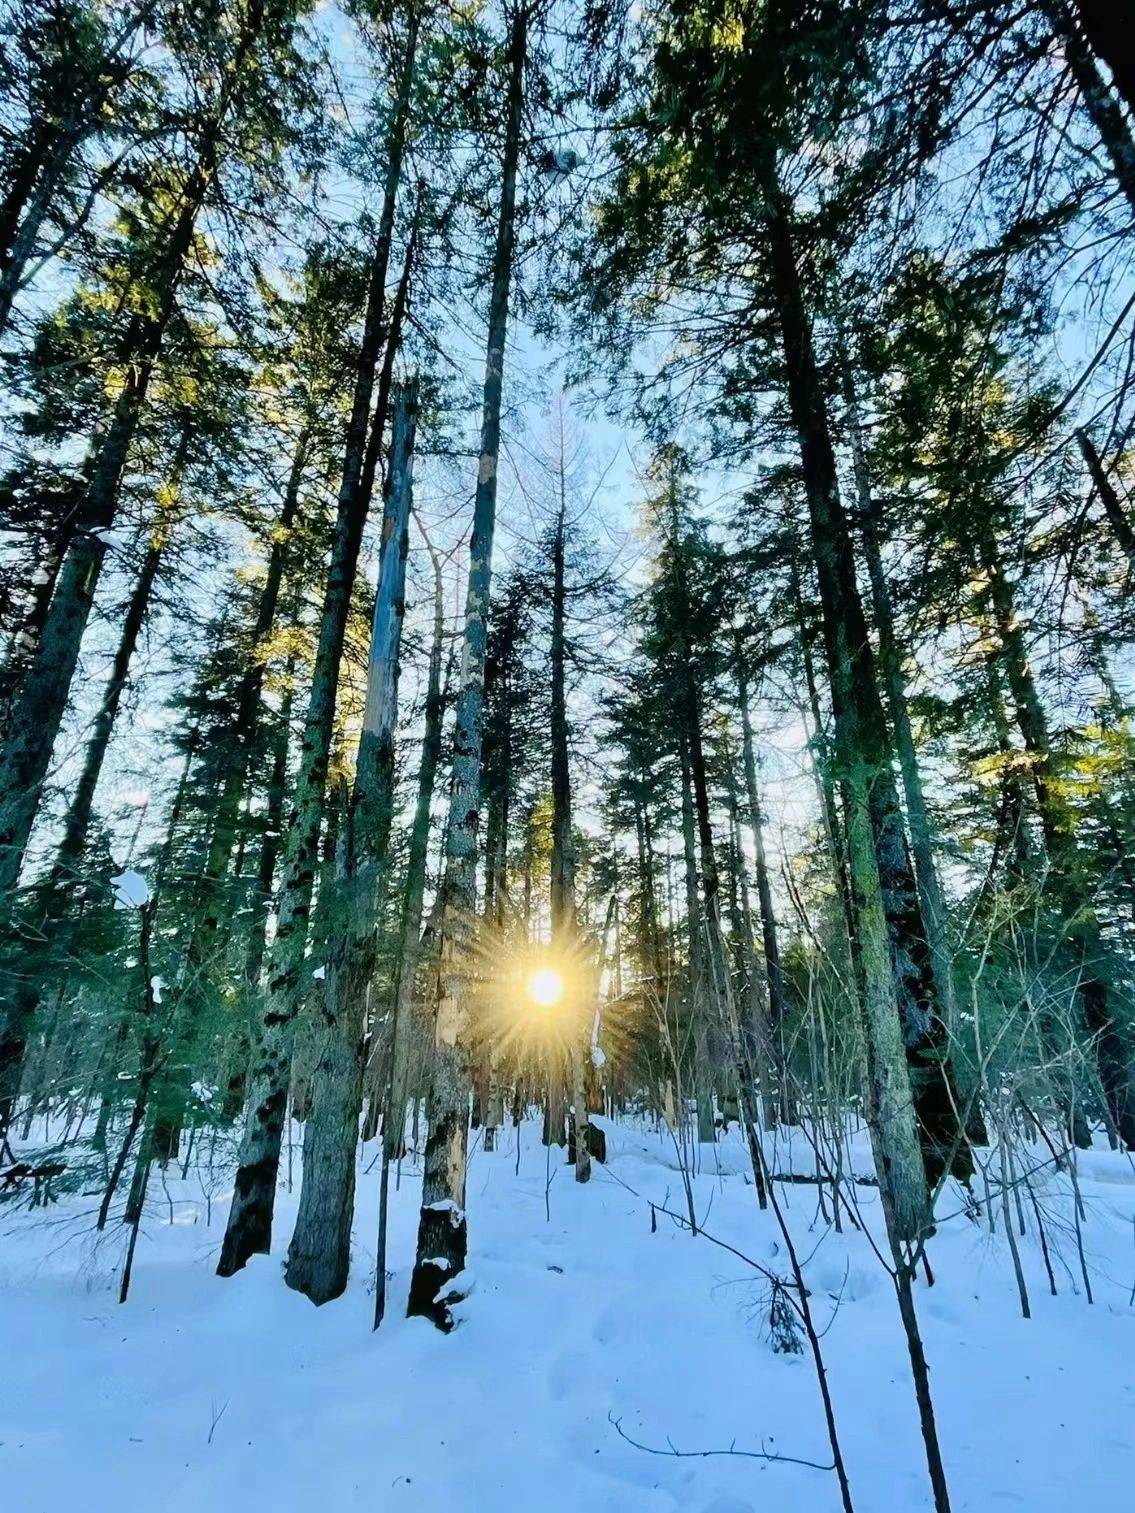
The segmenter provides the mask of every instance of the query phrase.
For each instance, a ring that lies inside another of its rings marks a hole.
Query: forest
[[[28,1513],[344,1508],[857,1513],[1121,1507],[1135,1464],[1135,256],[1135,8],[1115,0],[0,0],[0,1503]]]

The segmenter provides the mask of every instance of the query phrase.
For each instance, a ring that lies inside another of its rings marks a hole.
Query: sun
[[[538,1005],[545,1008],[552,1007],[562,997],[564,990],[564,981],[559,972],[550,967],[541,967],[531,973],[527,980],[526,989],[529,997]]]

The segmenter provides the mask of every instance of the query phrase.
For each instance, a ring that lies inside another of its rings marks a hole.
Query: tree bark
[[[785,1036],[786,998],[783,970],[781,965],[777,925],[764,840],[764,819],[757,776],[747,672],[739,652],[737,662],[738,700],[742,723],[742,754],[751,833],[754,850],[754,873],[757,891],[768,995],[772,1061],[776,1068],[777,1083],[775,1104],[776,1114],[787,1123],[794,1122],[794,1103],[791,1092]],[[773,1101],[770,1089],[766,1095],[771,1108]]]
[[[947,1046],[956,1024],[957,1009],[952,960],[948,937],[948,915],[935,857],[932,828],[911,721],[900,647],[897,640],[892,597],[882,558],[880,505],[873,497],[862,437],[857,398],[847,353],[841,350],[840,361],[843,390],[850,435],[861,537],[871,590],[871,600],[879,648],[879,667],[886,696],[902,783],[921,914],[944,1031],[943,1039]],[[986,1136],[979,1109],[972,1105],[965,1119],[967,1139],[985,1144]]]
[[[73,522],[67,519],[54,531],[44,535],[36,546],[35,569],[25,601],[25,607],[13,630],[0,676],[0,732],[7,732],[13,708],[13,702],[25,675],[34,660],[45,626],[56,584],[73,531]]]
[[[1115,0],[1074,0],[1075,16],[1095,56],[1106,64],[1112,75],[1116,88],[1122,96],[1131,115],[1135,118],[1135,60],[1132,55],[1131,40],[1128,30],[1129,17]]]
[[[36,214],[32,206],[33,196],[42,200],[42,187],[46,166],[52,157],[57,125],[41,117],[32,127],[15,153],[15,164],[10,163],[6,188],[0,204],[0,336],[4,333],[31,246],[42,222],[42,213]]]
[[[1099,72],[1093,52],[1095,44],[1109,45],[1105,60],[1113,69],[1120,58],[1130,53],[1130,39],[1126,37],[1119,47],[1111,47],[1111,39],[1117,40],[1113,27],[1108,38],[1102,23],[1101,0],[1075,0],[1078,15],[1064,0],[1047,0],[1047,9],[1069,70],[1079,90],[1087,114],[1112,165],[1115,179],[1135,212],[1135,141],[1119,103]],[[1115,73],[1116,84],[1124,93],[1132,87],[1130,62]]]
[[[945,1152],[959,1133],[945,1085],[939,1035],[926,1035],[932,1010],[917,984],[905,980],[920,953],[910,938],[905,905],[893,923],[888,918],[883,863],[891,874],[902,840],[890,769],[890,753],[848,532],[839,495],[827,412],[799,280],[789,204],[775,178],[770,178],[766,209],[773,287],[781,324],[790,408],[799,439],[821,602],[835,726],[836,766],[844,803],[848,871],[853,903],[853,942],[859,978],[858,1002],[867,1066],[865,1102],[889,1224],[905,1240],[917,1241],[930,1221],[926,1186],[941,1174]]]
[[[319,1305],[340,1295],[347,1286],[355,1184],[355,1151],[361,1102],[367,996],[374,972],[394,808],[395,736],[412,488],[413,451],[418,411],[417,383],[411,381],[395,398],[382,550],[373,619],[364,720],[356,762],[355,784],[341,857],[337,919],[325,977],[326,988],[319,1029],[322,1050],[313,1076],[312,1102],[304,1129],[302,1197],[285,1269],[285,1282]]]
[[[585,980],[579,955],[575,892],[576,863],[573,834],[566,682],[566,544],[567,512],[563,416],[561,404],[558,478],[560,498],[552,546],[551,708],[550,732],[551,744],[552,828],[551,878],[552,944],[561,961],[572,964],[565,976],[570,1039],[569,1066],[571,1081],[571,1134],[576,1182],[585,1183],[591,1178],[588,1140],[588,1110],[584,1091],[583,1056],[590,1026],[584,1000]]]
[[[336,522],[294,794],[285,840],[277,928],[270,954],[260,1041],[250,1082],[250,1095],[231,1209],[218,1267],[219,1275],[232,1275],[253,1255],[270,1250],[276,1181],[287,1101],[294,1023],[303,999],[302,975],[334,718],[339,668],[368,502],[361,485],[371,400],[382,341],[397,344],[398,330],[383,331],[384,295],[410,108],[418,30],[416,11],[412,16],[388,140],[383,208],[371,266],[363,335],[346,440]]]
[[[678,738],[681,778],[681,812],[688,948],[687,972],[688,980],[687,1005],[690,1023],[688,1040],[692,1050],[693,1090],[696,1104],[697,1136],[699,1144],[714,1144],[715,1138],[712,1067],[710,1057],[710,1001],[713,989],[712,976],[706,960],[708,937],[699,894],[696,831],[688,739],[684,729]],[[680,1087],[685,1087],[682,1067],[673,1067],[673,1074]],[[676,1056],[680,1061],[682,1045],[676,1047]],[[686,1111],[684,1105],[680,1113],[684,1122]]]
[[[284,688],[277,716],[276,732],[272,749],[272,764],[267,785],[264,824],[251,903],[252,916],[242,976],[249,994],[259,993],[264,956],[267,940],[265,915],[271,901],[281,845],[287,787],[288,765],[294,697],[295,656],[289,656],[284,676]]]
[[[467,947],[476,905],[476,871],[480,797],[484,670],[498,476],[504,360],[515,237],[516,184],[522,137],[528,10],[522,0],[511,19],[508,48],[509,77],[500,205],[493,266],[483,398],[481,439],[466,601],[462,683],[456,712],[452,788],[447,829],[434,1068],[430,1096],[430,1118],[416,1256],[407,1314],[427,1317],[445,1331],[454,1325],[450,1305],[461,1294],[456,1280],[464,1269],[467,1244],[465,1193],[469,1077],[466,1039],[470,961]]]
[[[421,930],[431,818],[431,808],[441,750],[445,697],[441,681],[445,623],[441,558],[423,531],[435,574],[434,623],[427,681],[422,750],[419,764],[417,798],[411,830],[402,902],[400,946],[388,1043],[388,1064],[382,1099],[382,1166],[374,1328],[381,1324],[385,1310],[386,1256],[386,1227],[389,1166],[403,1151],[415,990],[421,947]]]
[[[728,794],[730,810],[730,844],[732,885],[730,902],[732,931],[739,960],[741,983],[738,1013],[743,1061],[752,1069],[756,1087],[761,1096],[760,1109],[762,1128],[769,1130],[776,1127],[778,1089],[774,1087],[769,1050],[772,1040],[767,1009],[758,986],[756,953],[748,866],[742,845],[740,807],[732,754],[728,754]]]

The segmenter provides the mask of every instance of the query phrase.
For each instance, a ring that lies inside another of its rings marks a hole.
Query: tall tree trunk
[[[67,121],[60,123],[40,123],[41,129],[23,152],[0,210],[0,337],[7,333],[15,301],[36,251],[37,243],[53,204],[64,182],[68,165],[85,133],[76,116],[76,105],[72,102]]]
[[[759,1203],[763,1209],[767,1202],[761,1139],[761,1123],[755,1064],[747,1057],[732,986],[722,921],[720,884],[710,812],[709,788],[703,742],[701,690],[686,629],[694,620],[694,601],[689,585],[678,511],[676,477],[672,476],[667,505],[667,530],[673,619],[671,649],[676,663],[672,696],[675,716],[680,729],[679,744],[683,778],[683,830],[688,827],[685,792],[688,779],[692,792],[700,855],[704,974],[716,1012],[711,1027],[724,1042],[727,1061],[736,1078]],[[690,847],[685,839],[688,859]]]
[[[0,336],[4,332],[31,247],[42,223],[42,214],[35,214],[33,199],[43,200],[42,188],[46,167],[53,155],[57,130],[56,123],[41,117],[31,128],[9,162],[7,183],[0,204]]]
[[[395,361],[401,349],[400,334],[403,329],[410,299],[410,285],[417,253],[421,207],[419,202],[408,234],[401,271],[390,310],[383,359],[378,375],[377,391],[359,481],[359,494],[369,512],[385,438]]]
[[[730,897],[732,930],[739,958],[741,977],[738,1011],[742,1058],[752,1069],[756,1086],[761,1094],[762,1125],[766,1130],[776,1128],[778,1091],[773,1084],[770,1051],[772,1040],[768,1014],[758,986],[756,954],[748,867],[741,837],[741,821],[733,754],[729,753],[727,758],[732,887]]]
[[[1122,96],[1131,115],[1135,119],[1135,60],[1132,56],[1131,40],[1127,25],[1130,19],[1121,5],[1112,0],[1073,0],[1075,16],[1095,56],[1106,64],[1112,75],[1116,87]]]
[[[321,1054],[313,1075],[312,1102],[304,1132],[302,1196],[285,1269],[285,1282],[319,1304],[341,1295],[348,1278],[355,1183],[355,1150],[362,1097],[363,1048],[367,998],[375,967],[394,807],[395,755],[394,746],[412,490],[413,451],[418,412],[417,383],[411,381],[395,398],[382,549],[373,620],[364,718],[357,756],[354,788],[342,849],[335,925],[325,978],[326,989],[319,1030]]]
[[[693,1090],[696,1104],[697,1136],[699,1144],[714,1144],[715,1138],[712,1067],[710,1057],[710,1003],[721,1013],[713,992],[712,970],[707,959],[708,932],[705,925],[699,893],[695,819],[688,739],[683,729],[679,737],[681,811],[688,947],[688,991],[687,998],[692,1052]],[[672,1070],[676,1080],[682,1081],[680,1064]],[[685,1118],[685,1091],[683,1087],[683,1123]],[[677,1054],[680,1059],[681,1047],[679,1042]]]
[[[484,916],[493,928],[503,931],[507,912],[507,866],[512,792],[514,783],[515,743],[512,702],[512,690],[523,633],[521,596],[513,594],[500,607],[494,618],[494,635],[486,651],[485,697],[486,709],[499,715],[485,731],[483,755],[483,784],[487,815],[486,832]]]
[[[567,513],[563,414],[561,402],[558,470],[559,506],[552,546],[552,617],[550,655],[551,687],[551,717],[550,721],[552,801],[551,902],[553,947],[561,960],[572,964],[565,978],[569,1001],[565,1006],[569,1019],[569,1067],[571,1079],[571,1145],[574,1151],[576,1181],[583,1184],[590,1179],[590,1154],[588,1142],[588,1114],[583,1083],[583,1053],[591,1022],[583,998],[586,983],[579,958],[575,892],[575,854],[573,834],[566,685],[566,541]]]
[[[754,850],[754,872],[757,891],[768,995],[771,1058],[776,1068],[776,1114],[787,1122],[794,1122],[794,1103],[791,1091],[785,1035],[787,1004],[776,917],[764,840],[764,818],[757,775],[747,673],[742,656],[737,652],[738,701],[742,724],[742,752],[751,836]],[[771,1106],[771,1090],[765,1090]]]
[[[638,882],[638,950],[641,971],[660,1003],[664,1001],[666,986],[655,887],[656,872],[650,815],[645,800],[646,785],[645,774],[640,772],[634,791],[634,803],[636,826],[636,851]]]
[[[810,714],[811,732],[808,737],[808,750],[820,808],[822,829],[833,881],[840,903],[849,947],[854,935],[854,913],[843,829],[837,806],[834,777],[835,764],[826,730],[816,673],[813,646],[816,630],[807,618],[796,558],[791,563],[791,590],[795,608],[795,628],[807,695],[806,730]]]
[[[860,980],[857,995],[867,1063],[866,1107],[890,1232],[914,1242],[930,1221],[926,1184],[938,1179],[952,1142],[960,1133],[943,1074],[941,1026],[919,983],[905,980],[923,951],[911,936],[905,898],[886,895],[903,884],[895,863],[902,841],[890,767],[890,750],[854,568],[850,538],[838,491],[835,461],[823,391],[799,281],[789,203],[771,174],[766,206],[773,283],[786,362],[789,405],[799,439],[821,602],[835,726],[836,765],[844,802],[848,870],[853,899],[855,953]]]
[[[417,796],[410,836],[402,902],[399,952],[388,1041],[386,1077],[382,1095],[382,1175],[380,1191],[379,1240],[376,1274],[375,1328],[382,1322],[385,1310],[387,1208],[389,1165],[402,1155],[408,1091],[415,991],[421,947],[421,931],[431,819],[431,807],[441,753],[443,718],[446,700],[442,685],[442,664],[445,634],[444,591],[441,557],[422,530],[434,571],[434,621],[427,679],[422,749],[419,763]]]
[[[222,1119],[235,1121],[245,1106],[250,1057],[255,1039],[263,962],[267,941],[268,915],[279,856],[287,786],[296,657],[293,651],[288,658],[284,673],[284,687],[276,723],[256,877],[249,896],[249,922],[242,969],[243,987],[241,1017],[234,1030],[227,1062],[228,1072]],[[291,622],[298,614],[298,602]]]
[[[841,374],[850,433],[861,537],[871,590],[871,599],[879,647],[879,666],[888,705],[904,795],[922,921],[944,1028],[944,1043],[948,1044],[958,1020],[952,961],[948,937],[948,914],[934,853],[933,834],[910,717],[901,653],[896,632],[891,591],[882,560],[881,507],[873,495],[862,438],[860,418],[852,373],[846,352],[841,352]],[[978,1107],[967,1106],[965,1125],[968,1140],[985,1144],[986,1134]]]
[[[232,1275],[253,1255],[270,1250],[276,1180],[288,1094],[294,1022],[303,999],[302,975],[330,751],[340,662],[368,502],[361,485],[372,394],[381,343],[398,344],[399,330],[384,330],[384,298],[410,105],[419,22],[415,11],[411,17],[396,103],[389,127],[383,209],[370,271],[366,314],[345,447],[337,514],[297,776],[285,843],[277,928],[270,955],[260,1042],[250,1082],[250,1096],[231,1208],[218,1267],[219,1275]],[[383,424],[377,414],[371,425]]]
[[[947,917],[933,847],[932,832],[909,712],[901,651],[897,640],[890,587],[882,561],[881,508],[873,496],[862,439],[860,415],[848,356],[841,351],[841,372],[852,453],[861,539],[871,588],[871,599],[879,647],[879,666],[889,708],[906,804],[906,813],[925,928],[947,1027],[954,1024],[956,1009],[952,966],[946,933]]]
[[[36,543],[35,568],[25,597],[23,609],[14,626],[0,674],[0,732],[8,730],[14,700],[23,678],[34,660],[48,615],[55,587],[73,531],[74,522],[69,518],[44,536]]]
[[[683,701],[701,862],[702,900],[708,970],[718,1011],[716,1028],[725,1039],[729,1064],[736,1077],[746,1135],[752,1161],[754,1183],[760,1208],[765,1209],[767,1202],[763,1154],[760,1147],[761,1127],[756,1065],[747,1057],[730,979],[721,912],[720,882],[710,813],[708,785],[701,730],[701,699],[686,646],[681,649],[688,687]]]
[[[314,425],[310,416],[303,421],[294,449],[281,509],[273,529],[264,580],[253,625],[248,662],[237,685],[229,741],[229,756],[225,763],[211,839],[202,872],[200,897],[188,954],[192,959],[221,929],[228,917],[228,901],[224,886],[240,830],[239,815],[247,793],[247,778],[257,747],[268,648],[275,628],[280,595],[289,563],[292,541],[299,517],[303,481],[311,453]]]
[[[95,118],[84,110],[97,102],[80,97],[57,99],[31,123],[22,145],[17,149],[0,208],[0,337],[8,330],[13,305],[36,249],[38,239],[82,139],[94,129]]]
[[[1065,62],[1080,93],[1087,114],[1111,163],[1117,183],[1135,212],[1135,141],[1120,104],[1100,73],[1093,54],[1096,44],[1109,46],[1104,60],[1114,69],[1117,84],[1124,93],[1131,88],[1132,70],[1129,61],[1124,65],[1119,61],[1130,53],[1130,38],[1125,36],[1119,47],[1111,45],[1112,38],[1118,41],[1112,28],[1110,38],[1105,34],[1100,9],[1101,0],[1074,0],[1076,12],[1066,0],[1046,0],[1046,7],[1062,50]]]
[[[265,950],[267,942],[266,914],[271,902],[280,852],[287,786],[288,768],[294,698],[295,654],[289,656],[284,675],[284,688],[276,720],[276,729],[272,750],[272,763],[267,784],[263,830],[251,903],[251,921],[242,974],[247,991],[255,996],[259,991]]]
[[[1025,794],[1019,770],[1020,754],[1013,744],[1012,729],[1005,703],[1003,669],[994,644],[995,638],[992,633],[982,638],[985,688],[986,699],[1001,767],[999,810],[996,821],[994,855],[990,866],[988,882],[993,884],[1002,856],[1006,857],[1006,869],[1011,880],[1018,884],[1031,876],[1032,850],[1026,818]]]
[[[551,749],[552,845],[550,867],[552,938],[557,950],[571,950],[576,927],[575,910],[575,860],[572,827],[568,720],[566,702],[565,591],[565,544],[566,504],[562,494],[563,487],[561,446],[561,497],[552,549],[552,617],[550,655],[551,689],[550,745]]]
[[[427,1317],[444,1330],[452,1327],[451,1303],[459,1293],[454,1281],[464,1269],[467,1244],[465,1193],[469,1078],[466,1033],[470,962],[468,937],[476,906],[476,872],[480,795],[484,673],[498,476],[504,360],[515,237],[516,180],[521,148],[528,13],[524,0],[512,15],[508,47],[509,80],[499,216],[493,265],[483,399],[481,439],[467,588],[462,683],[456,712],[452,788],[447,829],[438,1000],[428,1136],[416,1257],[407,1313]]]

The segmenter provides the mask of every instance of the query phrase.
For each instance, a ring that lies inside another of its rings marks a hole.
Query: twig
[[[666,1449],[653,1447],[635,1440],[624,1431],[619,1420],[609,1411],[608,1420],[622,1439],[636,1449],[650,1454],[678,1458],[705,1458],[717,1456],[732,1456],[798,1465],[822,1471],[835,1471],[834,1463],[821,1463],[803,1458],[764,1451],[738,1450],[733,1442],[728,1448],[683,1451],[676,1448],[668,1436]]]
[[[211,1405],[212,1418],[209,1432],[207,1438],[207,1444],[211,1444],[213,1440],[215,1430],[229,1405],[229,1400],[226,1400],[218,1411],[215,1404]]]

